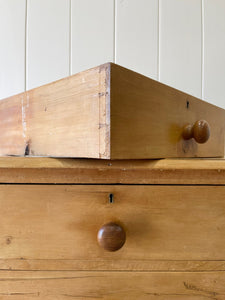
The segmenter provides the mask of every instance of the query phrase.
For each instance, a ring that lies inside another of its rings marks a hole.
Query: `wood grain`
[[[224,156],[225,110],[219,108],[194,97],[136,73],[116,65],[112,63],[111,70],[111,158],[116,159],[164,158],[173,157],[213,157]],[[210,138],[206,144],[200,145],[192,139],[187,141],[182,138],[183,127],[188,124],[192,124],[203,119],[209,123],[211,130],[211,134]]]
[[[24,93],[19,96],[15,96],[0,102],[0,124],[1,128],[0,141],[0,155],[10,154],[17,155],[24,155],[26,149],[26,145],[25,132],[23,132],[23,126],[26,127],[26,122],[24,118],[24,111],[23,107],[24,99]],[[18,97],[20,97],[20,102],[18,102]]]
[[[84,265],[90,261],[98,261],[107,266],[109,260],[109,267],[112,261],[120,260],[128,261],[151,260],[216,260],[225,261],[224,245],[225,241],[225,224],[224,215],[225,203],[224,199],[225,191],[225,186],[179,186],[175,188],[171,186],[95,186],[63,185],[57,186],[45,185],[0,185],[1,224],[0,229],[0,240],[1,248],[0,259],[19,259],[34,260],[38,259],[46,260],[45,268],[48,269],[48,261],[52,259],[59,260],[83,260]],[[114,222],[122,225],[126,233],[126,243],[120,250],[113,253],[107,252],[98,245],[97,234],[102,225],[108,222]],[[109,193],[114,193],[114,204],[109,203]]]
[[[224,157],[225,110],[219,108],[136,73],[116,65],[109,63],[32,90],[0,102],[1,119],[0,150],[0,156],[14,155],[27,156],[74,157],[80,157],[110,159],[138,159],[178,157]],[[198,145],[194,139],[184,140],[182,136],[183,129],[185,125],[194,123],[198,120],[207,120],[211,129],[211,134],[207,143]]]
[[[23,270],[30,271],[35,270],[50,271],[73,271],[71,270],[80,271],[130,271],[134,272],[145,271],[145,272],[149,271],[154,272],[158,271],[163,272],[196,272],[225,271],[225,260],[158,260],[138,259],[140,260],[130,259],[123,260],[117,259],[107,259],[107,264],[105,260],[97,259],[96,260],[92,259],[91,260],[87,259],[82,260],[72,259],[27,259],[22,257],[15,259],[0,259],[0,266],[1,270],[16,270],[14,271]]]
[[[67,159],[15,157],[0,158],[0,183],[47,183],[94,184],[186,184],[192,184],[197,185],[201,184],[220,185],[225,185],[225,159],[172,159],[150,160],[129,160],[117,161],[82,159]]]
[[[193,272],[187,273],[177,272],[173,273],[149,272],[49,272],[43,272],[39,271],[33,272],[0,271],[0,298],[4,300],[8,299],[13,300],[27,300],[39,298],[45,300],[90,299],[100,299],[115,300],[119,299],[134,300],[138,299],[145,300],[176,300],[180,299],[185,300],[203,300],[207,299],[216,300],[223,300],[225,296],[225,289],[224,285],[225,277],[225,272]]]
[[[121,225],[111,222],[110,223],[104,224],[99,230],[97,235],[97,239],[100,246],[104,249],[111,252],[116,251],[117,251],[121,248],[122,248],[126,240],[126,233],[122,227]]]
[[[107,109],[109,100],[107,92],[108,65],[104,65],[78,74],[29,91],[0,102],[1,121],[0,148],[0,155],[19,155],[69,157],[82,157],[105,158],[109,156],[109,121]]]
[[[196,142],[201,144],[207,142],[210,136],[210,127],[207,121],[203,120],[199,120],[194,124],[189,124],[184,127],[183,132],[183,138],[186,140],[190,140],[188,139],[194,138]]]

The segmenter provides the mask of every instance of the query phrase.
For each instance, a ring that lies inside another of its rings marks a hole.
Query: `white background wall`
[[[111,61],[132,69],[143,74],[225,108],[225,0],[0,0],[0,98],[4,98],[23,91],[58,79],[106,62]]]

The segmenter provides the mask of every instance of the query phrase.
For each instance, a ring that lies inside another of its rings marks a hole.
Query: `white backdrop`
[[[114,62],[129,68],[217,105],[225,108],[225,0],[0,0],[0,98],[4,98],[95,66],[110,61]]]

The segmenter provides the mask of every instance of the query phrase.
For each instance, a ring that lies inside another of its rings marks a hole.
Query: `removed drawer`
[[[0,156],[14,155],[25,156],[78,157],[112,159],[139,159],[181,157],[224,157],[225,110],[134,72],[111,63],[103,65],[6,99],[0,102],[0,123],[1,127],[0,140]],[[185,134],[183,128],[189,126]]]

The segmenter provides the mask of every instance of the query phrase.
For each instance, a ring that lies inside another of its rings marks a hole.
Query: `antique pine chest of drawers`
[[[114,300],[123,299],[186,300],[225,299],[225,159],[196,159],[126,160],[117,161],[84,159],[29,158],[9,157],[0,159],[0,241],[1,245],[0,256],[0,300],[20,300],[41,299],[45,300],[92,299],[105,299]]]
[[[225,165],[224,152],[225,110],[146,77],[111,63],[103,65],[0,101],[0,300],[30,300],[34,299],[53,300],[85,299],[128,300],[204,300],[208,299],[219,300],[225,299]]]

